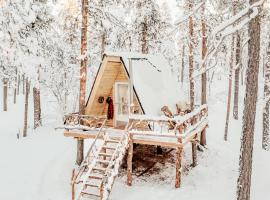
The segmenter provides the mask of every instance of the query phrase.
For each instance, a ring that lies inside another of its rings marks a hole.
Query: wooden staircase
[[[99,131],[88,152],[81,166],[79,167],[78,172],[73,178],[72,183],[73,196],[72,200],[106,200],[109,196],[115,179],[118,173],[118,171],[126,152],[128,144],[128,137],[126,133],[115,130],[113,132],[107,130],[103,131],[103,125]]]

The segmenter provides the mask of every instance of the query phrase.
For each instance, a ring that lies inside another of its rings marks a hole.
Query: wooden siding
[[[90,98],[86,108],[86,114],[91,115],[99,116],[107,114],[108,106],[106,102],[107,97],[109,97],[109,96],[113,98],[113,102],[115,102],[114,93],[115,89],[114,88],[115,82],[127,82],[129,81],[127,72],[126,71],[123,64],[120,59],[120,57],[104,57],[102,64],[93,87],[92,90]],[[136,107],[139,107],[140,105],[136,96],[134,92],[135,101],[134,103]],[[100,96],[104,97],[104,101],[102,104],[98,103],[98,99]],[[113,126],[114,124],[114,120],[109,120],[107,124],[109,126]],[[116,107],[114,104],[114,108]],[[140,111],[142,110],[140,107]]]

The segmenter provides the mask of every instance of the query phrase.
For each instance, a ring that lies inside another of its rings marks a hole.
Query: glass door
[[[123,125],[127,123],[128,122],[129,110],[129,87],[128,83],[122,83],[119,82],[115,83],[115,96],[116,114],[116,126]]]

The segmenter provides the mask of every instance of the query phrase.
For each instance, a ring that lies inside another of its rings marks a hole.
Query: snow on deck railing
[[[129,116],[130,121],[131,120],[148,121],[158,121],[162,122],[175,121],[177,124],[182,123],[183,123],[188,120],[194,116],[198,114],[203,110],[208,108],[207,104],[205,104],[197,108],[193,111],[192,112],[182,116],[178,115],[171,118],[164,116],[160,116],[142,115],[137,115],[133,114]]]
[[[180,136],[184,138],[191,132],[196,132],[197,128],[202,125],[205,127],[208,123],[208,118],[207,120],[208,112],[208,108],[207,103],[197,108],[190,113],[182,116],[175,116],[171,118],[164,116],[159,116],[137,115],[130,115],[129,121],[132,122],[129,131],[131,134],[145,136],[150,136],[174,138]],[[143,127],[150,127],[148,128],[141,130],[140,124],[145,122],[148,123]],[[163,129],[165,123],[166,128]]]

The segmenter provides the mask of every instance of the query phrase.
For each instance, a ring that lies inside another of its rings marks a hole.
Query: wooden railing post
[[[181,185],[181,179],[182,163],[181,165],[182,161],[182,153],[183,149],[182,144],[182,140],[181,135],[178,139],[179,147],[177,147],[176,152],[176,173],[175,188],[179,188]]]
[[[197,134],[196,134],[193,139],[191,143],[192,143],[192,166],[195,167],[197,166]]]
[[[205,146],[206,144],[206,129],[207,128],[203,129],[202,133],[201,131],[200,140],[200,145]],[[209,115],[208,114],[208,109],[207,108],[203,110],[205,116]]]
[[[132,184],[132,167],[133,151],[133,138],[132,134],[129,133],[129,148],[128,152],[127,167],[128,168],[127,171],[127,183],[130,187]]]
[[[192,148],[192,165],[193,167],[197,166],[197,134],[195,134],[195,135],[192,141],[191,140]],[[197,116],[194,116],[192,119],[191,125],[193,125],[197,123]]]
[[[182,153],[183,149],[182,142],[182,137],[181,135],[184,128],[184,126],[182,123],[179,127],[179,136],[177,140],[177,141],[179,145],[176,150],[176,175],[175,184],[175,188],[179,188],[181,185],[181,181],[182,163],[181,165],[182,161]]]

